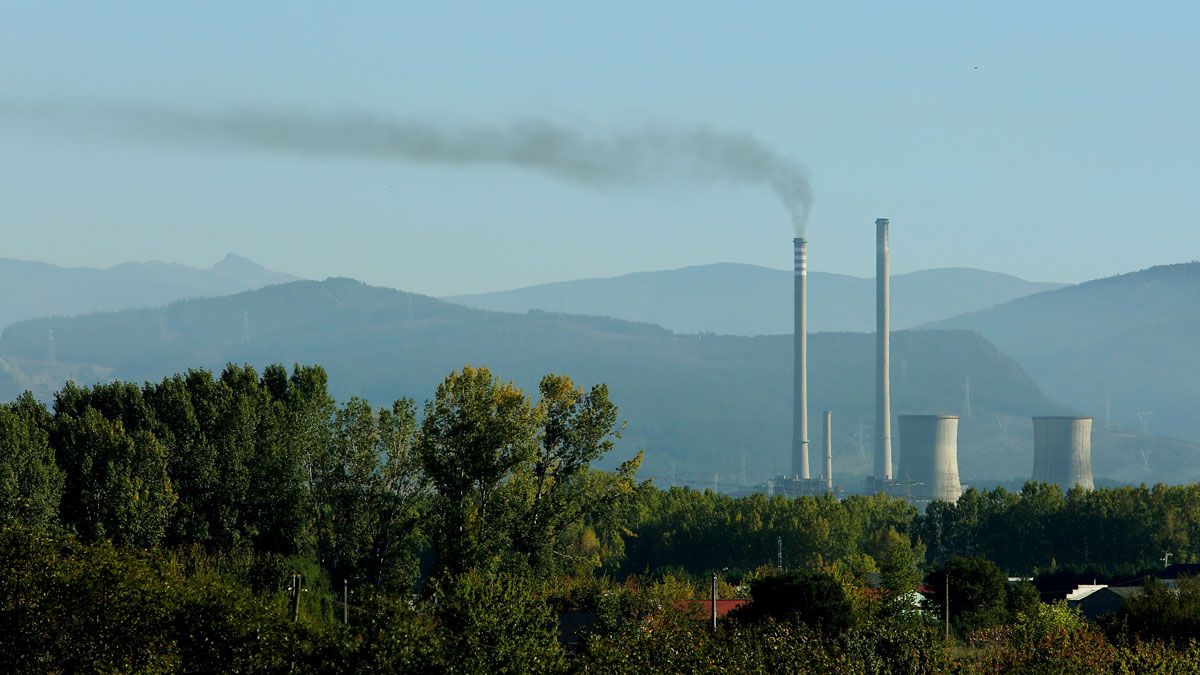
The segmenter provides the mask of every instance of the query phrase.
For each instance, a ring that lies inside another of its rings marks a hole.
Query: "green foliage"
[[[63,474],[55,462],[54,454],[49,443],[48,429],[50,416],[45,407],[26,392],[10,404],[0,405],[0,523],[11,522],[32,526],[49,526],[56,523],[63,484]]]
[[[70,540],[58,540],[38,531],[11,528],[0,531],[0,635],[0,661],[15,672],[251,672],[288,670],[291,664],[310,669],[322,660],[323,640],[302,625],[287,622],[279,596],[256,596],[243,585],[228,582],[207,570],[187,569],[171,556],[124,551],[105,543],[85,547]]]
[[[964,634],[974,629],[984,628],[1002,623],[1007,619],[1006,602],[1006,577],[996,564],[984,558],[972,558],[952,557],[929,574],[927,582],[931,590],[929,598],[937,616],[944,616],[946,599],[945,591],[947,575],[949,579],[949,606],[951,623],[957,633]]]
[[[453,656],[456,667],[468,672],[522,673],[555,670],[562,666],[563,656],[557,640],[557,621],[539,586],[522,577],[476,570],[469,570],[461,574],[440,581],[435,591],[436,614],[448,640],[447,648]]]
[[[571,665],[580,673],[718,673],[735,672],[758,673],[920,673],[948,671],[949,655],[935,628],[901,618],[865,619],[836,635],[796,618],[787,621],[768,617],[754,622],[726,621],[714,633],[705,622],[669,608],[654,614],[646,615],[593,635]]]
[[[1089,625],[1078,609],[1069,607],[1064,600],[1050,604],[1038,602],[1028,605],[1014,614],[1013,635],[1015,640],[1033,645],[1055,634],[1062,633],[1072,633],[1088,629]]]
[[[455,574],[477,567],[495,569],[505,566],[545,574],[562,569],[599,567],[604,551],[618,550],[615,518],[624,512],[635,492],[633,479],[641,458],[624,463],[616,473],[605,477],[591,472],[590,464],[611,450],[616,430],[616,409],[602,385],[584,393],[566,377],[549,375],[542,381],[541,399],[535,406],[517,386],[497,380],[488,369],[468,367],[449,375],[427,405],[416,450],[435,493],[431,514],[436,520],[433,543],[441,568]]]
[[[627,573],[675,565],[694,574],[727,568],[738,573],[776,562],[777,540],[782,542],[783,562],[787,568],[820,568],[832,562],[858,560],[855,571],[876,571],[876,561],[861,557],[869,550],[901,555],[893,546],[901,542],[916,516],[916,509],[902,500],[881,495],[851,497],[840,501],[829,496],[791,498],[758,494],[740,498],[676,487],[666,491],[645,492],[632,528],[635,534],[626,543],[627,555],[622,567]],[[880,549],[875,537],[892,529],[898,536]],[[894,558],[895,572],[900,575],[908,561]],[[905,581],[898,577],[891,581],[901,586]],[[913,559],[919,560],[919,551],[913,550]]]
[[[751,603],[735,612],[739,621],[754,622],[769,618],[785,621],[796,620],[813,628],[826,631],[832,634],[841,634],[854,624],[853,606],[843,584],[831,575],[820,572],[794,572],[759,579],[752,582],[750,591]]]
[[[59,463],[66,475],[62,509],[63,523],[71,526],[86,540],[110,539],[119,545],[146,547],[157,545],[164,537],[175,506],[176,496],[167,472],[167,450],[155,436],[146,430],[138,430],[130,434],[121,422],[108,420],[95,408],[87,405],[79,415],[56,412],[55,425],[60,441],[56,449]]]
[[[867,552],[877,562],[880,579],[880,588],[884,590],[889,598],[902,598],[915,590],[922,577],[920,567],[923,561],[923,547],[915,550],[908,537],[900,534],[892,528],[875,532],[870,541]]]
[[[461,572],[476,566],[495,566],[509,545],[508,533],[516,514],[507,510],[502,490],[510,473],[534,457],[537,428],[536,413],[523,391],[510,383],[501,383],[488,369],[467,367],[448,376],[426,407],[418,449],[424,470],[437,494],[435,512],[438,519],[433,540],[440,565],[453,572]]]
[[[1033,613],[1045,607],[1042,603],[1040,593],[1033,583],[1026,581],[1019,581],[1006,584],[1006,592],[1005,605],[1008,613],[1012,618]]]
[[[350,580],[400,588],[409,585],[415,575],[417,506],[426,494],[424,478],[416,464],[413,448],[416,430],[415,411],[412,401],[397,401],[390,410],[375,411],[366,401],[354,398],[334,413],[330,442],[319,447],[311,466],[317,549],[319,556],[335,581]]]
[[[1200,577],[1184,578],[1177,579],[1174,589],[1157,579],[1146,579],[1141,595],[1128,599],[1122,609],[1120,617],[1128,631],[1139,637],[1167,641],[1186,642],[1190,640],[1200,640]]]
[[[1200,562],[1200,484],[1181,486],[1161,485],[1090,490],[1074,489],[1065,494],[1056,486],[1029,483],[1017,494],[1001,488],[985,491],[967,489],[955,505],[935,501],[915,524],[916,534],[927,544],[930,561],[941,562],[951,556],[986,556],[1011,574],[1029,575],[1057,568],[1088,569],[1099,576],[1128,574],[1131,570],[1156,568],[1165,549],[1179,562]]]

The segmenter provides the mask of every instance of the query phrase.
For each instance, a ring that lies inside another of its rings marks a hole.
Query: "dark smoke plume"
[[[318,116],[276,111],[252,110],[220,114],[197,114],[168,109],[140,107],[85,109],[45,107],[23,109],[27,115],[44,120],[63,117],[117,124],[124,132],[185,140],[215,140],[237,146],[256,147],[275,151],[454,165],[508,164],[580,184],[633,186],[669,182],[723,182],[766,185],[781,199],[791,218],[798,235],[802,235],[812,200],[811,190],[803,168],[750,135],[720,131],[707,127],[682,128],[662,125],[632,127],[604,133],[535,118],[521,119],[501,124],[462,125],[424,119],[352,114]],[[10,114],[17,108],[1,106]]]

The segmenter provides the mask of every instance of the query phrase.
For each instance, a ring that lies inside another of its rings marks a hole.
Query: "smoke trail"
[[[237,146],[262,148],[275,151],[453,165],[511,165],[580,184],[637,186],[673,182],[759,184],[770,188],[778,196],[791,217],[798,236],[802,236],[813,196],[804,171],[799,165],[748,134],[726,132],[703,126],[686,128],[651,124],[604,133],[530,117],[501,124],[462,125],[424,119],[352,114],[319,116],[264,110],[251,110],[217,114],[197,114],[162,108],[134,107],[88,109],[46,106],[20,108],[2,104],[0,114],[24,110],[26,117],[90,119],[116,124],[123,132],[182,140],[214,140]]]

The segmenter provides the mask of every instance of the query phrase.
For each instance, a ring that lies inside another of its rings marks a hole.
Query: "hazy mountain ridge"
[[[345,279],[320,281],[300,281],[220,298],[180,301],[161,309],[102,313],[71,319],[40,319],[9,326],[0,338],[0,356],[17,366],[25,382],[38,375],[43,397],[51,392],[52,375],[43,371],[47,329],[55,330],[59,378],[151,380],[192,367],[221,368],[226,362],[323,364],[336,396],[362,395],[380,406],[402,395],[425,400],[447,372],[468,363],[487,365],[531,391],[546,372],[565,372],[583,383],[607,382],[629,425],[615,459],[646,449],[646,474],[667,482],[674,468],[679,479],[706,483],[717,474],[722,485],[741,479],[743,456],[748,477],[756,481],[787,468],[791,391],[791,336],[748,337],[676,334],[651,324],[541,312],[518,315],[483,311]],[[895,413],[961,411],[965,375],[970,374],[973,416],[962,420],[960,458],[964,480],[1027,476],[1032,463],[1031,415],[1070,412],[1045,396],[1018,365],[977,334],[959,331],[900,331],[894,337]],[[835,472],[841,477],[869,472],[873,397],[873,339],[870,334],[823,333],[810,336],[811,420],[817,426],[821,409],[834,409]],[[1113,452],[1103,434],[1097,435],[1096,474],[1176,480],[1200,474],[1200,458],[1186,444],[1162,457],[1175,472],[1142,471],[1141,459],[1127,451]],[[859,455],[859,423],[864,431]]]
[[[927,327],[976,330],[1023,364],[1049,394],[1105,421],[1110,409],[1113,424],[1134,430],[1145,424],[1150,430],[1192,441],[1200,440],[1200,289],[1200,263],[1194,262],[1153,267],[1027,297],[993,308],[931,323]]]
[[[604,316],[657,323],[680,333],[705,332],[734,335],[767,335],[792,333],[791,303],[793,272],[737,263],[720,263],[661,271],[641,272],[615,277],[565,281],[491,293],[450,296],[446,300],[477,308],[520,313],[532,309]],[[976,309],[988,307],[1030,294],[1064,286],[1056,283],[1026,281],[1010,275],[967,268],[940,268],[893,276],[892,282],[893,326],[899,330]],[[809,272],[809,319],[812,332],[836,331],[869,332],[874,330],[874,279],[822,272]]]
[[[231,254],[207,269],[159,261],[121,263],[109,268],[63,267],[41,262],[0,258],[0,288],[20,290],[0,295],[0,328],[25,319],[47,316],[66,316],[141,307],[156,307],[181,298],[220,296],[297,280],[295,276],[267,269],[245,258]]]

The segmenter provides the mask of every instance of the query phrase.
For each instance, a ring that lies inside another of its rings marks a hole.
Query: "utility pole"
[[[950,595],[949,591],[950,585],[950,576],[947,570],[944,579],[945,584],[944,591],[944,610],[945,632],[945,637],[948,641],[950,638]]]
[[[782,544],[782,540],[781,536],[777,536],[777,568],[781,571],[783,571]]]
[[[718,612],[717,607],[718,585],[717,574],[713,572],[711,584],[711,616],[712,628],[715,632],[717,628]]]
[[[298,621],[301,584],[301,575],[293,573],[292,577],[291,606],[291,619],[293,622]]]
[[[349,622],[348,619],[349,608],[348,601],[348,579],[343,579],[343,624],[347,627]]]
[[[1163,556],[1161,559],[1164,564],[1164,569],[1170,566],[1170,562],[1169,564],[1170,559],[1174,555],[1168,551],[1164,551]]]

